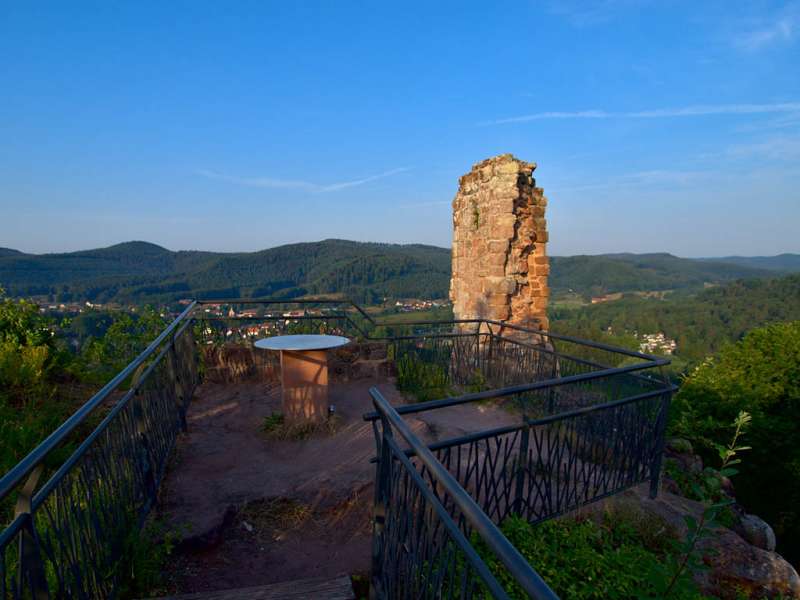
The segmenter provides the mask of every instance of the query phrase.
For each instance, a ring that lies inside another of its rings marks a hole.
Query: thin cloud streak
[[[544,112],[494,120],[481,123],[479,125],[494,125],[556,119],[648,119],[727,115],[765,114],[796,112],[800,111],[800,102],[785,102],[787,103],[763,104],[702,105],[675,108],[625,112],[612,112],[596,109],[570,112],[566,111]]]
[[[320,193],[333,192],[358,186],[410,170],[410,167],[401,167],[374,175],[355,180],[330,184],[318,184],[311,182],[299,180],[288,180],[262,177],[254,178],[248,178],[232,176],[208,170],[197,170],[197,174],[207,178],[223,181],[243,186],[275,189],[304,190],[309,192]]]
[[[730,147],[727,151],[727,155],[738,158],[748,158],[752,157],[777,161],[795,161],[800,159],[800,136],[778,136],[758,142],[747,144],[741,144]]]
[[[795,13],[781,17],[766,27],[753,30],[745,34],[738,35],[734,41],[734,45],[743,50],[749,52],[755,52],[775,44],[786,43],[790,43],[795,36],[798,26],[798,17]]]

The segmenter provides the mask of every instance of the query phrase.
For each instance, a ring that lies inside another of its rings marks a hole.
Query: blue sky
[[[0,9],[0,245],[35,252],[74,250],[141,238],[174,249],[252,250],[293,242],[330,238],[450,245],[450,205],[460,175],[484,158],[507,151],[539,165],[535,176],[549,198],[550,254],[667,251],[684,256],[750,255],[800,251],[800,2],[694,2],[599,0],[595,2],[104,2],[4,3]]]

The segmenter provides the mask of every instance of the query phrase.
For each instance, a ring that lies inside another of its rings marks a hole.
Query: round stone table
[[[283,414],[286,421],[292,423],[307,421],[316,422],[324,420],[329,415],[327,350],[345,345],[351,341],[347,337],[328,335],[282,335],[258,340],[254,344],[256,348],[280,351]]]

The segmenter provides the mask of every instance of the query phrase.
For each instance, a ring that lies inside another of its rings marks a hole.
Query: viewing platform
[[[158,522],[174,545],[165,576],[175,598],[218,598],[373,597],[472,597],[480,593],[506,599],[508,576],[536,599],[557,597],[497,528],[511,514],[538,523],[645,482],[656,494],[671,386],[660,374],[663,359],[504,322],[476,319],[398,324],[378,321],[353,303],[324,300],[289,301],[234,299],[192,303],[144,352],[0,481],[0,496],[17,498],[14,518],[0,536],[3,597],[107,598],[117,592],[126,558],[125,538],[148,522]],[[277,335],[310,333],[346,336],[352,343],[327,351],[329,418],[297,423],[283,418],[279,354],[254,348],[253,341]],[[99,413],[102,418],[70,458],[58,465],[48,459],[69,435]],[[508,573],[502,578],[486,564],[487,551]]]

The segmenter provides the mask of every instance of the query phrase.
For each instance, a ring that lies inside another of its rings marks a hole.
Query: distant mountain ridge
[[[783,253],[775,256],[757,256],[753,257],[733,256],[717,258],[704,258],[697,260],[723,262],[735,264],[779,271],[800,272],[800,254]]]
[[[555,290],[571,289],[581,294],[598,295],[609,292],[681,289],[702,286],[707,283],[716,284],[742,279],[750,279],[774,277],[779,273],[773,270],[709,259],[705,260],[682,258],[666,253],[649,253],[645,254],[617,253],[598,255],[582,255],[566,257],[552,257],[550,287]]]
[[[0,286],[16,296],[45,295],[62,300],[76,300],[136,302],[168,302],[187,297],[201,298],[274,296],[291,297],[314,294],[339,294],[363,302],[375,302],[387,297],[447,297],[450,275],[450,249],[418,244],[401,245],[329,239],[324,241],[285,245],[254,252],[227,253],[200,251],[172,251],[150,242],[133,241],[102,248],[67,253],[29,254],[6,248],[0,249]],[[735,257],[716,259],[686,259],[663,253],[636,254],[619,253],[615,254],[552,257],[550,285],[555,292],[570,290],[586,295],[623,291],[681,289],[742,279],[768,278],[800,269],[800,255],[787,254],[776,257]]]
[[[374,302],[386,297],[441,297],[446,295],[450,269],[450,250],[418,244],[405,245],[355,242],[332,239],[319,242],[292,244],[249,253],[224,253],[197,251],[172,251],[148,242],[127,242],[109,247],[69,253],[39,255],[16,253],[0,254],[0,285],[13,295],[50,295],[63,300],[76,300],[142,302],[167,302],[187,297],[203,298],[272,296],[293,297],[311,294],[340,294],[364,302]]]

